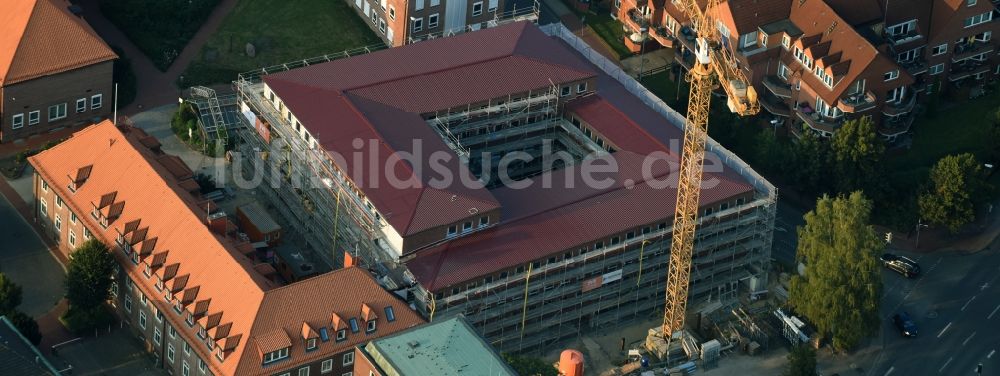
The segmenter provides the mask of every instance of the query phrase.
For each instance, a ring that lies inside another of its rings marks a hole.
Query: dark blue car
[[[892,318],[894,324],[904,337],[916,337],[918,332],[915,324],[908,314],[905,312],[896,313]]]

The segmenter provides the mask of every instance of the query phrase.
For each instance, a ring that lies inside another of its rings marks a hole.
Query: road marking
[[[961,311],[964,311],[971,302],[975,300],[976,296],[973,296],[965,303],[961,309]]]
[[[989,314],[991,315],[988,315],[987,319],[991,319],[995,313],[999,310],[1000,310],[1000,305],[999,305]]]
[[[952,326],[952,322],[949,322],[943,330],[938,334],[937,338],[939,338]]]
[[[981,291],[982,291],[986,290],[989,286],[989,283],[984,283],[981,287]]]
[[[894,365],[893,367],[889,367],[891,368],[883,375],[886,376],[887,376],[891,374],[894,370]]]
[[[993,350],[987,355],[987,359],[989,359],[995,354],[996,350],[995,349]]]
[[[939,373],[942,373],[944,369],[948,366],[953,359],[953,357],[950,357],[939,370],[938,374]]]
[[[970,336],[965,339],[962,344],[964,347],[976,334],[976,332],[973,332]]]

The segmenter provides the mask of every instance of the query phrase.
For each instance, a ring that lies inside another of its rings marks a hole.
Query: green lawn
[[[607,43],[618,56],[619,60],[633,55],[624,44],[623,40],[625,36],[621,22],[614,19],[606,11],[599,14],[586,14],[585,22],[594,30],[596,34],[606,41]]]
[[[344,0],[296,0],[293,5],[281,0],[241,0],[227,17],[216,34],[207,42],[197,59],[188,67],[180,84],[185,87],[200,84],[224,83],[234,80],[237,74],[259,68],[375,44],[382,42]],[[255,46],[255,57],[248,57],[245,52],[247,42]]]
[[[220,0],[201,0],[197,1],[175,0],[159,0],[155,1],[139,0],[99,0],[100,8],[104,16],[114,23],[154,64],[158,69],[165,71],[184,48],[212,12]]]
[[[953,107],[938,111],[932,117],[925,114],[916,120],[913,129],[913,141],[912,148],[889,157],[888,165],[894,176],[906,181],[919,182],[926,180],[927,172],[940,158],[949,155],[970,152],[976,154],[980,160],[986,158],[990,140],[989,133],[992,124],[990,119],[1000,105],[1000,94],[995,93],[986,97],[963,101]]]

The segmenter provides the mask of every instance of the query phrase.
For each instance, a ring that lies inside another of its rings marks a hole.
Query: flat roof
[[[377,365],[383,369],[390,367],[400,375],[474,376],[514,376],[518,374],[510,368],[493,348],[478,335],[461,315],[445,320],[435,322],[372,341],[363,350],[380,355],[382,359],[375,357]]]

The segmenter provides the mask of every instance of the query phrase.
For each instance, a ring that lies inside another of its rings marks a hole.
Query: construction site
[[[233,164],[263,200],[289,231],[284,235],[303,238],[300,254],[324,270],[340,268],[347,259],[373,270],[384,284],[432,321],[462,314],[484,338],[502,352],[543,354],[568,339],[647,320],[663,313],[677,189],[655,186],[677,172],[684,118],[561,25],[538,26],[522,22],[388,50],[362,49],[243,74],[235,83],[237,116],[231,121],[233,110],[202,113],[225,124]],[[691,327],[732,320],[733,310],[767,291],[777,190],[732,153],[708,139],[706,158],[714,168],[703,175],[714,184],[702,188],[696,239],[693,247],[687,315]],[[382,151],[414,153],[413,140],[422,140],[423,159],[440,150],[452,156],[441,171],[456,177],[451,185],[437,187],[434,174],[416,174],[416,168],[384,167],[386,156],[367,159],[369,139]],[[649,351],[676,365],[702,356],[702,346],[713,339],[691,334],[669,346],[652,344]],[[613,161],[616,170],[595,174],[610,183],[595,187],[584,178],[595,161]],[[384,177],[388,172],[417,180],[417,187],[393,188]],[[345,74],[362,71],[379,71],[377,78]],[[205,92],[203,105],[211,109],[212,94]],[[666,162],[647,165],[651,154]],[[478,184],[460,187],[463,177]],[[524,158],[504,159],[516,151]],[[745,339],[755,335],[740,328]],[[734,345],[725,339],[718,348]]]

